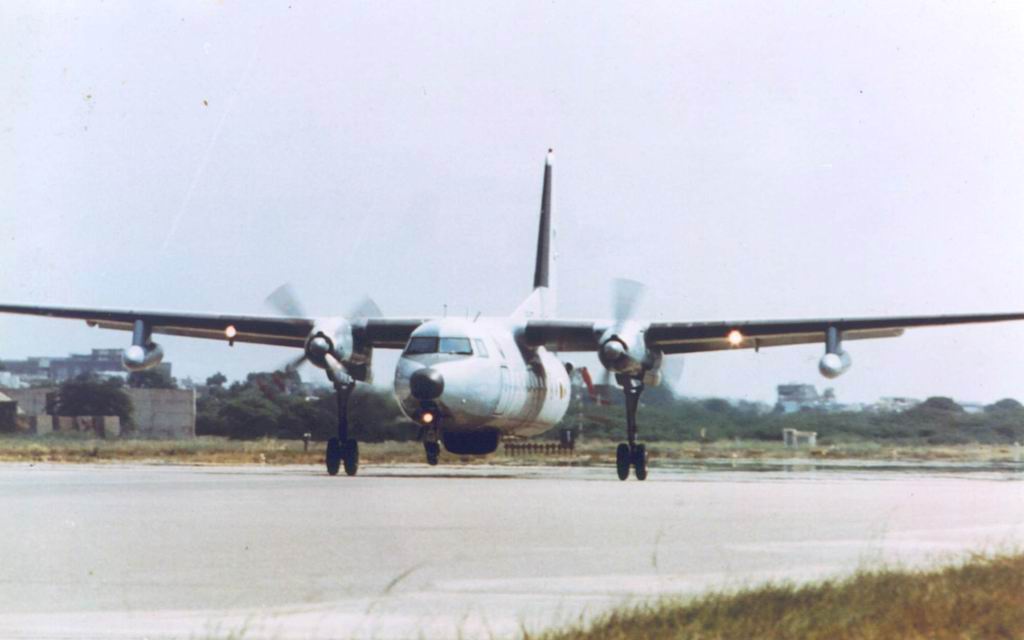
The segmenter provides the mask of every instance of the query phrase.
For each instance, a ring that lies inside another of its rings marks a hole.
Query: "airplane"
[[[370,300],[346,316],[305,317],[288,289],[279,289],[267,299],[281,311],[282,317],[114,310],[0,304],[0,312],[83,320],[91,326],[132,332],[131,345],[123,352],[123,364],[128,371],[142,371],[160,364],[164,351],[152,336],[159,334],[235,342],[292,347],[303,351],[290,367],[307,362],[324,371],[335,389],[338,408],[337,435],[326,444],[325,463],[329,475],[357,475],[360,449],[348,430],[348,403],[356,384],[371,382],[374,349],[402,349],[393,380],[394,395],[404,414],[418,426],[428,464],[437,465],[441,447],[458,455],[486,455],[496,450],[503,435],[533,436],[553,428],[567,412],[570,401],[572,364],[563,360],[564,354],[593,352],[622,389],[625,397],[625,440],[616,447],[616,470],[619,480],[648,478],[648,453],[638,438],[637,412],[642,391],[661,382],[665,358],[689,353],[819,343],[825,348],[817,367],[823,376],[833,379],[848,370],[853,362],[843,345],[845,341],[897,337],[907,328],[1022,320],[1024,313],[697,322],[648,322],[632,318],[639,288],[627,282],[618,290],[612,319],[562,319],[555,315],[555,290],[552,279],[552,226],[553,152],[549,149],[545,160],[532,293],[507,317],[466,318],[385,318]]]

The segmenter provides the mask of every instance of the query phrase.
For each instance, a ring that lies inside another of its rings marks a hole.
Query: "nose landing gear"
[[[424,446],[425,452],[428,465],[434,466],[438,464],[440,452],[440,443],[436,441],[425,441]]]
[[[639,398],[644,388],[643,381],[624,375],[617,375],[617,381],[622,385],[625,395],[627,426],[627,442],[619,444],[616,451],[616,468],[619,479],[624,481],[628,478],[632,467],[638,480],[645,480],[648,474],[647,470],[648,456],[644,444],[636,442],[637,429],[636,418],[639,402]]]
[[[427,464],[433,466],[438,465],[441,447],[440,444],[439,428],[435,425],[421,427],[418,437],[423,443]]]

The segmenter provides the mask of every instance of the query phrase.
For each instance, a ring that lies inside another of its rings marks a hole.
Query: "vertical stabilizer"
[[[541,198],[540,216],[534,277],[533,292],[516,310],[513,315],[523,317],[550,317],[554,315],[555,305],[552,268],[553,254],[552,241],[554,233],[552,227],[552,190],[553,150],[549,148],[546,157]]]
[[[549,149],[546,158],[541,201],[540,218],[534,280],[534,288],[550,286],[551,217],[551,202],[553,151]]]

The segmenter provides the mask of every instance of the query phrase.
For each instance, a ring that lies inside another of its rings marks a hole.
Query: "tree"
[[[227,378],[221,372],[217,372],[211,376],[206,379],[206,385],[209,387],[213,387],[222,388],[227,381]]]
[[[1019,412],[1024,410],[1024,406],[1017,400],[1010,398],[1005,398],[985,407],[985,412]]]
[[[146,370],[131,372],[128,377],[128,386],[134,388],[169,389],[177,389],[178,387],[175,379],[170,376],[165,369],[155,368]]]
[[[947,397],[930,397],[914,409],[960,413],[964,412],[963,408],[951,398]]]
[[[114,377],[102,379],[94,375],[85,374],[66,381],[59,386],[51,410],[54,414],[64,416],[95,416],[118,415],[123,423],[129,423],[132,411],[131,399],[123,388],[123,381],[119,378]]]

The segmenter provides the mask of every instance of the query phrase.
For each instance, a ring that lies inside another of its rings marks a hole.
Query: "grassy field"
[[[770,586],[732,593],[709,594],[690,601],[666,601],[615,612],[587,626],[524,636],[531,640],[622,640],[638,638],[663,639],[857,639],[870,640],[909,639],[1024,638],[1024,554],[974,558],[959,566],[923,571],[886,570],[860,573],[848,579],[808,586]]]
[[[234,440],[216,437],[201,437],[190,440],[111,439],[91,438],[73,434],[56,434],[42,437],[18,436],[0,436],[0,461],[79,462],[129,461],[192,464],[322,464],[324,443],[313,441],[305,452],[301,441],[268,439]],[[1021,462],[1021,448],[1010,445],[886,446],[869,443],[857,443],[807,449],[787,449],[782,444],[759,441],[726,441],[713,444],[660,442],[648,444],[653,465],[692,462],[769,461],[796,460],[819,461],[842,460],[903,461],[909,462],[942,461],[989,463],[994,462]],[[583,466],[614,463],[615,442],[588,440],[570,454],[506,457],[501,449],[491,456],[463,458],[442,452],[441,463],[542,464]],[[361,460],[374,464],[423,463],[423,448],[418,442],[384,442],[380,443],[360,443]]]

